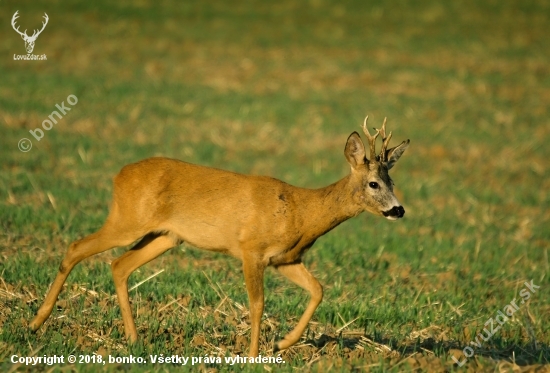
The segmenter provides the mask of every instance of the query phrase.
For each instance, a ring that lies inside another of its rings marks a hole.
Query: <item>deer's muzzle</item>
[[[405,209],[401,206],[395,206],[391,209],[386,211],[383,211],[383,215],[388,218],[401,218],[403,217],[405,213]]]

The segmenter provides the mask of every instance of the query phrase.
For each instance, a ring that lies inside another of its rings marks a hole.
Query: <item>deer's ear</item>
[[[366,155],[364,145],[358,133],[354,132],[348,137],[344,153],[349,164],[354,168],[358,166],[366,163]]]
[[[406,140],[397,146],[386,151],[386,155],[387,163],[388,170],[392,168],[397,161],[402,155],[409,145],[410,141],[411,140]]]

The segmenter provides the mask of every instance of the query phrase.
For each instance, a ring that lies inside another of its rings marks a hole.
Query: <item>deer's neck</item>
[[[307,207],[304,210],[303,223],[309,235],[311,234],[316,238],[326,233],[341,223],[350,218],[359,214],[362,210],[353,199],[354,190],[351,184],[351,175],[348,176],[335,183],[320,189],[304,191],[303,201]]]

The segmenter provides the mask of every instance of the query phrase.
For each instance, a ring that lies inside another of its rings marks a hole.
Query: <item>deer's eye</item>
[[[373,189],[375,189],[379,188],[379,184],[376,182],[369,182],[369,187]]]

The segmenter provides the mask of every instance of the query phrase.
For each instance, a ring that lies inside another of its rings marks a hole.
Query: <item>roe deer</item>
[[[127,339],[132,343],[138,339],[128,295],[127,279],[133,271],[184,241],[198,248],[227,253],[241,260],[249,299],[251,330],[249,356],[258,356],[260,325],[264,307],[264,271],[267,266],[273,266],[284,276],[310,293],[311,298],[296,327],[274,346],[274,351],[286,349],[298,341],[323,297],[323,289],[317,279],[304,267],[301,258],[317,239],[344,221],[365,211],[394,220],[403,217],[405,211],[393,194],[393,184],[388,172],[410,144],[408,140],[393,148],[387,149],[392,133],[386,136],[385,123],[371,136],[367,128],[367,117],[362,125],[370,147],[370,158],[367,159],[364,145],[358,133],[354,132],[348,137],[344,152],[352,172],[341,180],[324,188],[313,190],[295,187],[273,178],[262,176],[249,176],[165,158],[151,158],[124,167],[114,179],[113,200],[108,218],[100,230],[71,244],[60,266],[59,271],[43,303],[29,327],[36,331],[50,315],[67,276],[76,264],[86,258],[115,247],[128,245],[141,239],[134,247],[112,262],[111,267]],[[375,154],[375,142],[379,133],[383,140],[380,155]]]

